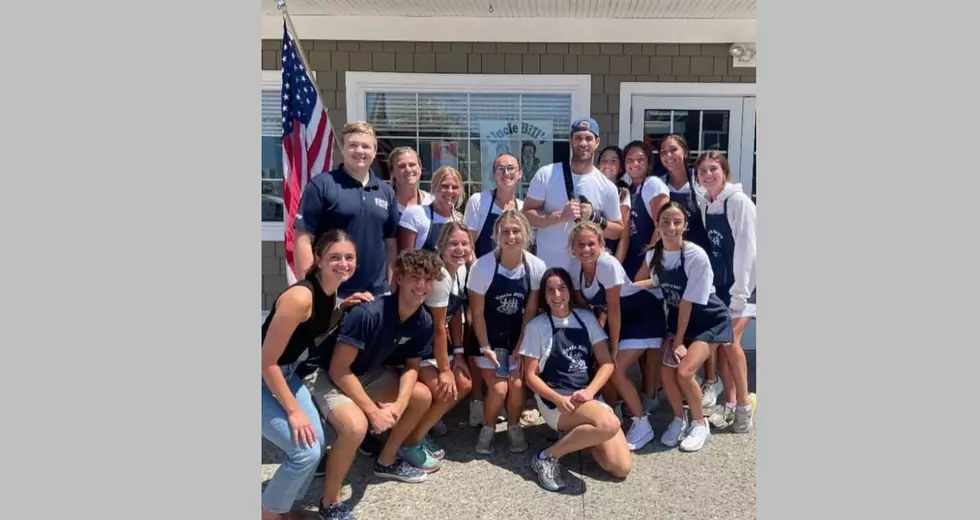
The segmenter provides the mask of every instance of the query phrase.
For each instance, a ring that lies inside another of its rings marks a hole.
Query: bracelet
[[[480,352],[483,353],[489,352],[493,350],[492,349],[489,345],[485,345],[480,348]]]
[[[463,355],[464,353],[465,352],[463,347],[455,347],[453,350],[453,354],[456,355]]]

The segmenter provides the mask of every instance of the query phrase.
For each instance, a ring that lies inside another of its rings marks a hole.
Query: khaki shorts
[[[308,386],[312,386],[311,393],[324,418],[329,418],[330,413],[337,408],[354,402],[335,385],[328,373],[319,369],[314,379],[308,381]],[[388,388],[398,388],[400,378],[397,372],[390,368],[385,367],[361,376],[358,379],[367,394],[371,399],[378,400],[380,395]]]

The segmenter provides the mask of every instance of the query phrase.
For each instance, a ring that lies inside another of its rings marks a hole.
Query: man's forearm
[[[524,214],[533,228],[544,228],[561,223],[561,219],[562,211],[547,213],[539,209],[525,209]]]

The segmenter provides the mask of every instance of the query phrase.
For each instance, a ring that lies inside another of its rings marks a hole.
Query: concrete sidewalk
[[[372,460],[358,455],[345,483],[343,495],[359,520],[460,516],[489,519],[532,518],[606,519],[610,518],[731,519],[755,519],[755,431],[743,435],[717,432],[699,453],[684,453],[660,445],[658,441],[670,419],[670,413],[663,407],[651,419],[657,439],[635,454],[632,474],[621,483],[604,475],[588,454],[572,454],[562,459],[568,488],[561,493],[551,493],[540,488],[528,463],[531,455],[549,444],[550,430],[544,423],[524,428],[530,449],[522,455],[508,452],[503,425],[498,425],[494,456],[484,457],[473,452],[478,429],[466,425],[466,405],[457,407],[446,420],[450,433],[436,441],[448,451],[442,467],[423,484],[409,484],[375,478],[371,470]],[[263,482],[271,477],[282,457],[276,448],[263,441]],[[314,512],[322,492],[323,478],[316,478],[302,504]],[[749,352],[750,391],[755,391],[755,354]]]

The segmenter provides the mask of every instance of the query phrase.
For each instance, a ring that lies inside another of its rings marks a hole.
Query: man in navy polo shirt
[[[352,307],[342,319],[334,341],[327,343],[314,386],[313,396],[337,437],[327,459],[321,517],[326,518],[353,518],[340,500],[342,483],[351,466],[358,447],[368,432],[378,435],[390,430],[388,438],[374,465],[374,475],[413,483],[426,481],[426,473],[410,465],[400,454],[401,450],[417,450],[418,446],[401,447],[404,441],[430,406],[432,397],[427,387],[417,379],[421,356],[431,352],[434,330],[432,317],[423,304],[434,283],[442,278],[442,262],[434,252],[410,249],[401,252],[395,261],[392,293]],[[400,371],[393,367],[403,365]]]
[[[298,278],[313,264],[312,244],[321,235],[333,229],[344,229],[352,238],[357,252],[357,267],[353,275],[338,288],[338,297],[343,298],[358,292],[367,292],[377,297],[390,291],[391,271],[397,250],[396,239],[397,225],[399,218],[394,190],[389,183],[379,179],[371,169],[377,150],[377,141],[373,127],[364,121],[347,123],[341,131],[343,163],[336,169],[313,177],[304,189],[294,225],[296,232],[294,241],[295,263]]]

